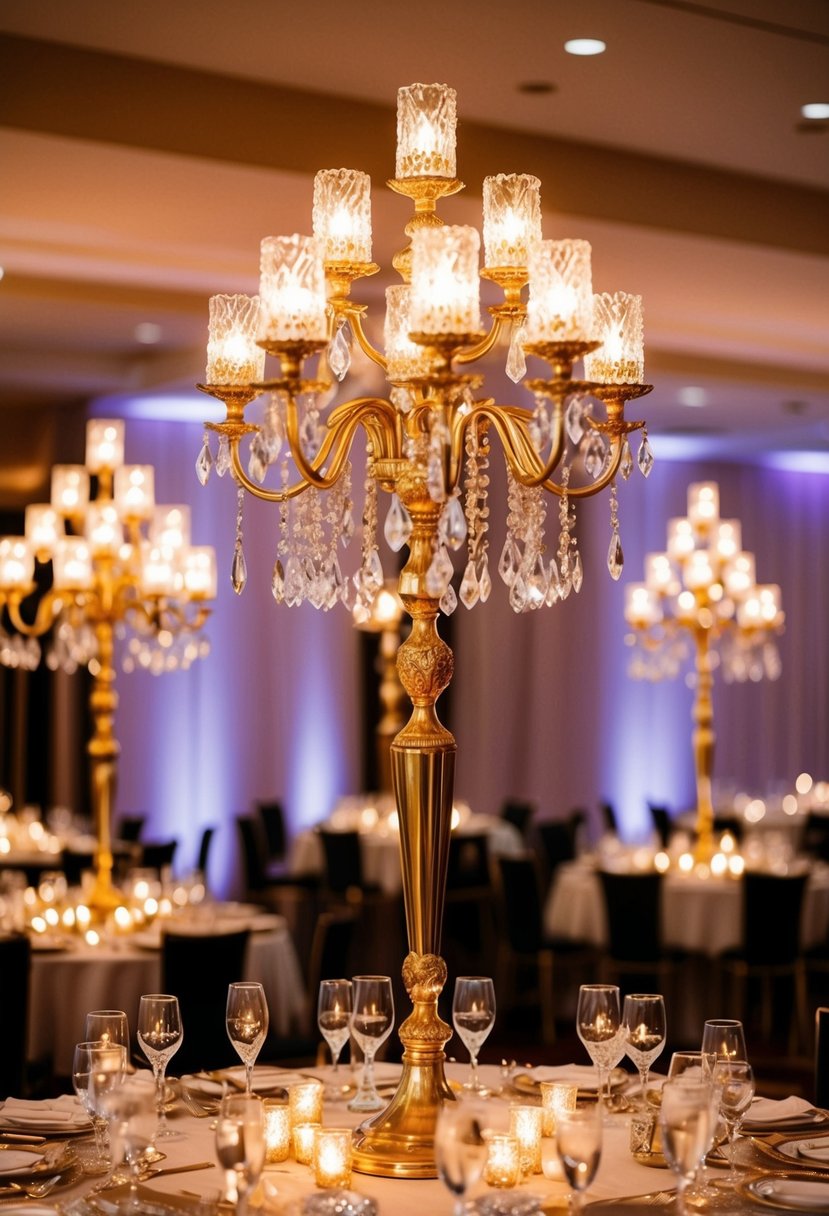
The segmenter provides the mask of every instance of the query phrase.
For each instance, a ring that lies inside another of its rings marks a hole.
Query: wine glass
[[[577,1008],[577,1033],[597,1070],[599,1104],[603,1099],[604,1079],[625,1052],[621,1030],[618,986],[603,984],[587,984],[580,987]]]
[[[715,1123],[715,1100],[711,1085],[706,1082],[670,1080],[663,1085],[660,1115],[663,1152],[668,1163],[677,1176],[677,1210],[680,1216],[686,1216],[685,1191],[696,1175],[711,1142]]]
[[[227,1032],[231,1042],[244,1065],[246,1078],[246,1094],[249,1098],[252,1093],[252,1073],[255,1062],[267,1035],[269,1020],[268,1007],[261,982],[237,982],[229,984],[226,1015]]]
[[[222,1100],[216,1124],[215,1138],[217,1159],[225,1171],[227,1187],[226,1200],[236,1204],[236,1216],[245,1216],[250,1193],[259,1179],[265,1161],[264,1104],[257,1095],[235,1094],[227,1096]]]
[[[101,1100],[109,1089],[120,1083],[124,1076],[126,1067],[126,1053],[123,1047],[98,1040],[78,1043],[74,1049],[72,1075],[73,1086],[92,1122],[95,1142],[95,1155],[85,1166],[85,1172],[92,1174],[105,1174],[110,1170],[105,1139],[106,1119],[100,1108]]]
[[[332,1073],[337,1074],[340,1054],[349,1036],[352,1007],[352,982],[346,979],[329,979],[321,981],[318,997],[318,1027],[330,1050],[332,1059]],[[333,1098],[342,1097],[342,1092],[336,1083],[329,1088],[329,1096]]]
[[[642,1105],[647,1106],[646,1094],[649,1068],[664,1049],[666,1038],[666,1023],[664,999],[660,994],[634,994],[625,996],[623,1010],[623,1026],[625,1051],[640,1072]]]
[[[712,1065],[710,1057],[701,1051],[677,1051],[672,1054],[668,1071],[668,1080],[675,1080],[692,1081],[697,1083],[710,1082],[712,1071]]]
[[[116,1165],[126,1159],[130,1174],[128,1199],[120,1209],[136,1213],[142,1210],[137,1189],[141,1171],[147,1160],[147,1155],[152,1146],[157,1124],[157,1101],[155,1081],[143,1074],[136,1074],[129,1077],[105,1096],[103,1100],[103,1109],[109,1119],[113,1161]]]
[[[602,1129],[601,1102],[594,1106],[577,1108],[573,1111],[558,1112],[556,1118],[556,1148],[568,1183],[571,1189],[571,1211],[576,1212],[581,1210],[585,1190],[592,1182],[598,1169],[602,1144]]]
[[[394,1019],[394,1008],[391,981],[388,976],[358,976],[353,978],[353,1010],[351,1024],[351,1032],[364,1054],[364,1063],[359,1087],[357,1093],[348,1105],[348,1109],[358,1111],[370,1111],[383,1109],[385,1103],[376,1090],[374,1079],[374,1055],[391,1031]]]
[[[118,1010],[95,1010],[87,1013],[85,1020],[85,1039],[89,1041],[98,1040],[122,1045],[128,1054],[130,1043],[127,1014]]]
[[[183,1032],[178,999],[172,994],[149,994],[140,996],[137,1030],[138,1042],[151,1065],[156,1083],[159,1121],[156,1138],[169,1138],[177,1135],[167,1127],[165,1105],[165,1071],[169,1061],[181,1045]]]
[[[462,976],[456,978],[453,1001],[453,1023],[456,1031],[470,1055],[470,1075],[463,1088],[479,1094],[488,1092],[480,1083],[478,1073],[478,1054],[483,1043],[493,1028],[495,1017],[495,998],[493,980],[486,977]]]
[[[735,1163],[735,1140],[744,1115],[754,1096],[755,1084],[752,1068],[745,1060],[717,1060],[713,1070],[713,1083],[715,1092],[718,1096],[720,1112],[725,1123],[728,1136],[730,1165],[729,1176],[729,1184],[733,1186],[736,1180],[737,1174]]]
[[[487,1149],[485,1134],[487,1114],[485,1106],[480,1100],[465,1097],[455,1101],[446,1101],[441,1108],[436,1122],[434,1143],[436,1164],[439,1177],[455,1198],[455,1216],[464,1216],[464,1195],[480,1178],[486,1161]]]
[[[701,1047],[702,1052],[708,1057],[712,1069],[717,1060],[735,1059],[744,1060],[748,1058],[742,1022],[734,1019],[710,1019],[705,1022]]]

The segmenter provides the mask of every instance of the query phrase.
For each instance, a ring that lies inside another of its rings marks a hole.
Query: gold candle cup
[[[314,1138],[320,1127],[319,1122],[306,1122],[293,1125],[293,1143],[295,1160],[301,1164],[312,1164],[314,1156]]]
[[[514,1135],[497,1133],[486,1136],[487,1154],[483,1175],[484,1180],[489,1186],[504,1189],[516,1186],[521,1178],[521,1154],[518,1140]]]
[[[323,1097],[324,1088],[321,1082],[314,1080],[295,1084],[289,1087],[289,1103],[292,1127],[304,1123],[322,1123]]]
[[[526,1176],[533,1173],[540,1173],[542,1169],[541,1154],[542,1124],[542,1107],[518,1105],[510,1105],[510,1133],[518,1140],[522,1175]]]
[[[555,1135],[557,1116],[562,1113],[575,1110],[577,1101],[577,1086],[554,1082],[542,1082],[540,1087],[542,1098],[542,1121],[543,1135],[550,1136]]]
[[[349,1188],[351,1181],[352,1159],[352,1131],[348,1128],[326,1128],[317,1128],[314,1136],[313,1165],[316,1186],[323,1188]]]
[[[266,1153],[265,1160],[268,1164],[282,1162],[288,1158],[292,1142],[290,1110],[288,1103],[274,1099],[265,1099],[264,1104],[265,1140]]]

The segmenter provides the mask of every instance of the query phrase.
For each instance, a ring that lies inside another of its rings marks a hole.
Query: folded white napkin
[[[0,1119],[7,1124],[25,1126],[60,1125],[69,1128],[85,1126],[89,1125],[89,1117],[77,1098],[71,1095],[62,1095],[57,1098],[39,1101],[18,1099],[13,1097],[7,1098],[0,1109]]]
[[[763,1123],[774,1124],[794,1120],[800,1120],[814,1113],[814,1106],[803,1098],[793,1095],[781,1100],[776,1100],[765,1098],[758,1098],[754,1100],[746,1115],[745,1122],[753,1124]]]

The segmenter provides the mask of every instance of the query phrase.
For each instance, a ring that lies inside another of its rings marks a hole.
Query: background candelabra
[[[396,589],[396,581],[389,578],[377,592],[368,618],[360,611],[355,622],[357,628],[380,636],[374,667],[379,679],[377,688],[380,711],[380,715],[375,728],[375,762],[376,788],[379,793],[390,794],[392,790],[391,742],[405,723],[404,705],[406,698],[405,691],[400,681],[396,665],[397,654],[401,643],[401,628],[405,610]]]
[[[710,860],[713,844],[712,774],[715,740],[712,693],[714,668],[721,666],[725,680],[776,679],[780,673],[780,660],[773,634],[782,630],[784,619],[779,585],[756,585],[754,554],[742,550],[740,521],[719,519],[719,489],[715,483],[705,482],[688,486],[688,516],[669,520],[666,552],[647,554],[645,561],[646,582],[626,586],[625,617],[635,632],[628,639],[635,648],[629,669],[632,677],[656,680],[676,678],[689,655],[689,642],[693,642],[695,657],[693,732],[697,805],[697,859]]]
[[[225,419],[208,426],[196,466],[200,480],[231,471],[237,487],[237,530],[230,577],[237,593],[244,589],[243,508],[246,493],[281,505],[272,586],[276,602],[330,608],[340,600],[364,620],[384,579],[377,541],[378,489],[391,495],[383,532],[391,549],[409,548],[398,591],[413,624],[396,662],[414,711],[391,745],[392,776],[398,807],[409,952],[402,973],[415,1009],[398,1030],[404,1046],[402,1081],[387,1110],[358,1130],[354,1167],[369,1173],[414,1177],[434,1176],[434,1129],[438,1108],[453,1096],[443,1073],[443,1046],[452,1033],[436,1012],[447,969],[439,954],[452,806],[455,740],[439,720],[434,705],[452,678],[453,656],[435,628],[438,615],[488,599],[492,585],[489,561],[489,456],[493,434],[503,448],[508,485],[507,537],[497,566],[516,613],[551,605],[581,588],[583,572],[575,535],[575,500],[610,487],[610,573],[617,579],[623,570],[615,482],[634,468],[627,435],[644,424],[625,420],[625,403],[644,394],[641,297],[622,294],[593,296],[589,244],[580,240],[541,240],[540,182],[530,175],[500,175],[484,181],[484,276],[504,298],[489,308],[493,324],[482,332],[479,297],[479,234],[469,226],[445,226],[435,212],[438,200],[463,188],[455,173],[455,92],[443,85],[415,85],[399,90],[396,176],[389,186],[415,204],[406,232],[412,242],[392,260],[403,284],[386,288],[385,355],[374,348],[363,325],[366,307],[350,300],[352,283],[380,269],[371,261],[370,181],[365,173],[344,169],[317,173],[313,201],[313,236],[268,237],[262,243],[259,297],[219,296],[211,299],[206,392],[225,404]],[[547,364],[547,373],[526,381],[535,402],[529,410],[479,394],[484,376],[465,371],[509,336],[506,372],[515,383],[525,377],[527,356]],[[351,580],[342,575],[338,546],[354,534],[350,453],[358,429],[365,431],[367,460],[359,569]],[[363,397],[332,404],[332,387],[348,373],[352,341],[388,376],[389,398]],[[554,557],[545,560],[546,493],[558,495],[559,538]],[[467,541],[467,558],[457,594],[451,553]],[[245,408],[264,393],[262,422],[246,420]],[[644,435],[637,462],[647,476],[653,459]],[[278,360],[276,376],[263,380],[265,354]],[[573,378],[574,364],[583,357],[585,380]],[[210,432],[218,433],[218,452],[211,452]],[[274,465],[276,486],[263,485]],[[241,444],[249,437],[246,471]]]
[[[200,633],[216,591],[215,553],[210,546],[191,546],[188,506],[155,506],[153,466],[124,464],[124,422],[94,418],[87,423],[85,466],[59,465],[52,470],[51,503],[26,507],[24,537],[0,537],[0,608],[5,608],[16,633],[3,632],[0,642],[0,661],[9,666],[36,668],[42,654],[38,638],[51,631],[45,659],[50,668],[71,672],[85,665],[93,678],[89,701],[94,728],[88,746],[96,843],[94,888],[87,903],[102,914],[122,901],[112,882],[111,822],[115,796],[119,747],[114,728],[117,706],[115,654],[116,639],[123,643],[122,667],[128,672],[139,666],[157,674],[186,667],[209,651],[209,643]],[[36,599],[36,566],[51,566],[51,585]]]

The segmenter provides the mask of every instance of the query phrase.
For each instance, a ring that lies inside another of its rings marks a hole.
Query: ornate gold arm
[[[505,324],[512,320],[510,316],[504,316],[493,309],[494,317],[493,323],[487,335],[473,346],[458,351],[454,357],[454,361],[463,364],[473,362],[481,358],[496,346],[504,330]]]
[[[26,622],[20,614],[20,606],[23,600],[36,589],[33,583],[30,589],[24,592],[20,591],[10,592],[6,600],[6,604],[11,622],[16,630],[25,636],[34,638],[42,636],[50,627],[63,605],[60,595],[50,592],[46,592],[38,604],[33,622]]]
[[[362,316],[366,310],[366,306],[360,306],[349,302],[347,306],[343,309],[343,313],[351,325],[357,343],[365,355],[385,371],[387,370],[387,361],[384,355],[374,348],[365,333],[362,322]]]

